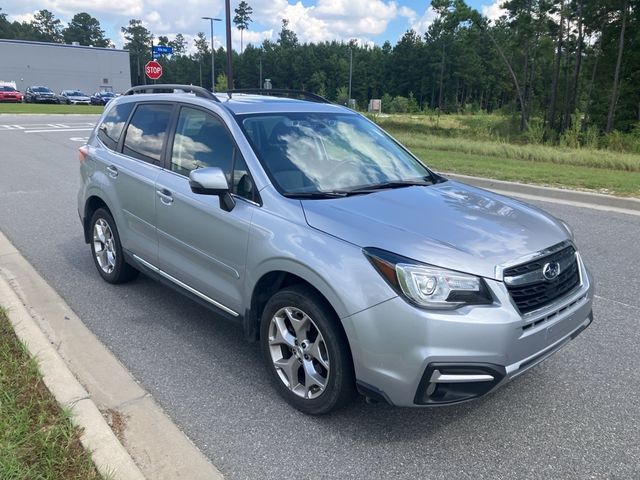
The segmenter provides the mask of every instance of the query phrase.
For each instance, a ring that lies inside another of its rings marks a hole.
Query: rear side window
[[[116,150],[120,136],[127,120],[134,106],[134,103],[124,103],[116,106],[110,110],[98,128],[98,136],[107,148],[112,150]]]
[[[123,153],[146,162],[155,164],[159,164],[167,130],[173,109],[173,106],[168,104],[140,104],[136,109],[126,131],[123,149]]]

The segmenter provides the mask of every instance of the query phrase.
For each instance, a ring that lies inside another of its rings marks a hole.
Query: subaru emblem
[[[555,279],[559,275],[560,271],[560,266],[558,262],[550,262],[545,264],[542,271],[544,278],[549,281]]]

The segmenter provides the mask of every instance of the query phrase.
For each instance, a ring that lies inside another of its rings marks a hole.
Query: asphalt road
[[[595,276],[597,292],[594,324],[565,349],[487,398],[460,406],[434,409],[404,409],[366,404],[361,399],[349,408],[331,416],[311,419],[288,407],[269,386],[255,344],[244,343],[240,329],[144,276],[125,286],[111,286],[100,280],[84,242],[76,209],[78,174],[77,150],[95,117],[0,116],[0,228],[100,339],[106,344],[228,479],[436,479],[605,478],[640,479],[640,274],[640,217],[544,202],[537,204],[572,224],[583,256]],[[18,125],[25,128],[8,128],[3,125]]]

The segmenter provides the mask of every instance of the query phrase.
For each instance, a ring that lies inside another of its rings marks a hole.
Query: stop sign
[[[150,60],[145,66],[145,72],[147,76],[151,79],[155,80],[161,77],[163,72],[162,65],[154,60]]]

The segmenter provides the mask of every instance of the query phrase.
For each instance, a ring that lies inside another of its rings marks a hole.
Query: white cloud
[[[244,33],[244,44],[259,44],[265,39],[276,40],[281,28],[282,18],[289,19],[289,26],[297,35],[301,42],[313,42],[356,39],[363,44],[372,44],[371,39],[383,33],[391,21],[399,16],[405,17],[419,24],[415,11],[405,6],[399,6],[395,0],[316,0],[311,4],[297,0],[250,0],[253,22]],[[202,15],[224,18],[224,0],[189,0],[178,4],[175,0],[119,0],[115,9],[113,0],[21,0],[3,8],[3,13],[8,13],[11,20],[30,20],[34,12],[44,8],[50,10],[66,24],[75,13],[86,11],[96,17],[118,47],[123,46],[119,27],[128,25],[129,19],[141,19],[144,25],[151,30],[154,36],[165,35],[171,38],[179,32],[188,37],[202,30],[209,38],[209,23],[201,19]],[[216,23],[214,35],[217,46],[226,44],[223,23]],[[234,28],[233,35],[234,48],[239,49],[240,33]],[[232,2],[232,13],[237,4],[239,0]]]
[[[419,19],[415,13],[415,11],[413,16],[408,17],[409,21],[410,28],[414,30],[420,34],[424,34],[436,18],[437,14],[430,5]]]
[[[23,22],[27,22],[27,23],[32,21],[34,17],[34,14],[37,13],[37,10],[32,13],[26,13],[20,14],[8,15],[8,20],[12,22],[14,21]]]
[[[153,32],[166,32],[171,31],[172,26],[168,23],[163,21],[161,14],[155,10],[144,16],[145,23],[147,27]]]
[[[412,9],[408,7],[404,6],[403,6],[398,10],[398,14],[403,17],[410,18],[408,19],[415,18],[418,14]]]
[[[487,5],[481,5],[481,13],[490,20],[494,21],[498,20],[501,16],[506,14],[507,12],[502,6],[505,0],[495,0],[493,4]]]

